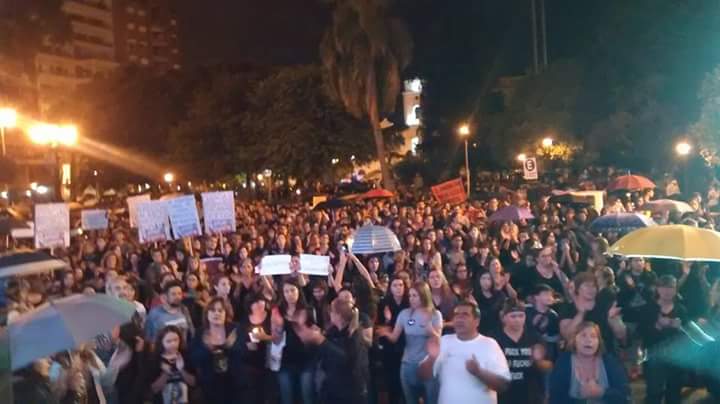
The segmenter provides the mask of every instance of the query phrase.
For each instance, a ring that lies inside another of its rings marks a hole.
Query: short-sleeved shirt
[[[497,404],[497,393],[490,389],[475,376],[469,373],[466,367],[466,362],[474,355],[481,367],[509,381],[511,377],[507,361],[499,345],[494,339],[480,335],[471,340],[465,341],[460,340],[455,333],[441,337],[440,352],[434,364],[433,373],[440,380],[439,404]]]
[[[396,324],[402,325],[405,338],[405,347],[403,355],[402,362],[409,363],[420,363],[427,355],[426,345],[429,335],[427,328],[428,321],[432,321],[433,326],[439,331],[443,323],[442,315],[438,310],[433,310],[432,319],[426,313],[408,308],[400,312]]]
[[[499,403],[504,404],[521,404],[542,403],[544,395],[543,382],[542,376],[535,366],[532,354],[533,347],[542,343],[541,337],[532,330],[526,330],[517,342],[512,339],[502,330],[498,330],[493,336],[503,351],[508,363],[512,380],[509,389],[499,395]]]

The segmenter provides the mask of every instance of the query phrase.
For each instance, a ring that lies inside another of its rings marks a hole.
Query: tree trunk
[[[375,75],[374,69],[370,69],[368,77],[368,89],[367,100],[368,113],[373,133],[373,137],[375,142],[378,160],[380,164],[383,187],[391,192],[395,192],[394,180],[392,174],[387,157],[382,130],[380,126],[380,120],[377,95]]]

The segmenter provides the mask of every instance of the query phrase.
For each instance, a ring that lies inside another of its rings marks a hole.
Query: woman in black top
[[[402,404],[404,401],[400,379],[400,366],[404,348],[404,337],[402,337],[394,344],[385,337],[379,337],[377,345],[377,351],[381,352],[383,372],[383,378],[388,395],[390,403],[395,403]],[[409,307],[409,302],[406,288],[403,279],[396,277],[391,282],[388,293],[380,303],[377,317],[378,325],[394,328],[398,316],[401,311]]]
[[[245,387],[244,398],[246,403],[253,404],[264,404],[268,386],[269,376],[266,366],[266,355],[267,345],[271,340],[270,332],[271,328],[268,302],[260,295],[249,295],[246,300],[246,315],[240,320],[239,332],[243,339],[247,338],[246,349],[239,351],[239,361],[241,365],[242,374],[240,380]]]
[[[204,327],[194,338],[190,347],[190,356],[191,362],[196,371],[198,383],[206,402],[236,404],[242,401],[241,392],[232,377],[240,365],[237,360],[242,349],[242,342],[235,323],[230,322],[230,309],[225,298],[221,297],[215,297],[208,303],[204,316]]]
[[[299,323],[308,326],[314,324],[314,320],[299,285],[291,280],[286,280],[283,285],[281,302],[274,315],[281,318],[277,323],[273,322],[273,333],[274,343],[283,345],[279,369],[277,373],[281,404],[293,404],[297,395],[296,386],[300,386],[300,393],[304,404],[314,404],[314,372],[315,362],[313,352],[304,345],[296,333],[295,328]]]
[[[150,389],[152,393],[154,404],[187,404],[190,400],[190,389],[195,386],[196,380],[187,360],[183,339],[184,332],[175,326],[167,326],[158,333],[155,345],[156,350],[150,362],[149,371]]]
[[[500,322],[499,314],[506,299],[505,295],[495,289],[492,275],[489,271],[485,271],[478,274],[477,286],[473,290],[473,296],[481,312],[480,333],[484,335],[489,335],[500,327]]]

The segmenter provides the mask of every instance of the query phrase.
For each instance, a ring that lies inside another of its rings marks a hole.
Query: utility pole
[[[548,64],[547,38],[546,18],[545,7],[545,0],[540,0],[541,25],[541,29],[542,39],[541,45],[542,49],[543,61],[543,69],[546,69]]]
[[[538,56],[537,25],[536,0],[530,0],[531,24],[531,38],[533,61],[532,68],[532,72],[536,75],[539,71]]]

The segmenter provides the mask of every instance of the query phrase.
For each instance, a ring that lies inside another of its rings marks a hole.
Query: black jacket
[[[350,404],[366,402],[369,374],[368,353],[367,348],[362,341],[361,331],[357,330],[350,336],[347,328],[340,330],[333,326],[328,330],[325,342],[319,346],[318,352],[322,370],[326,373],[321,389],[321,403],[326,404]]]

